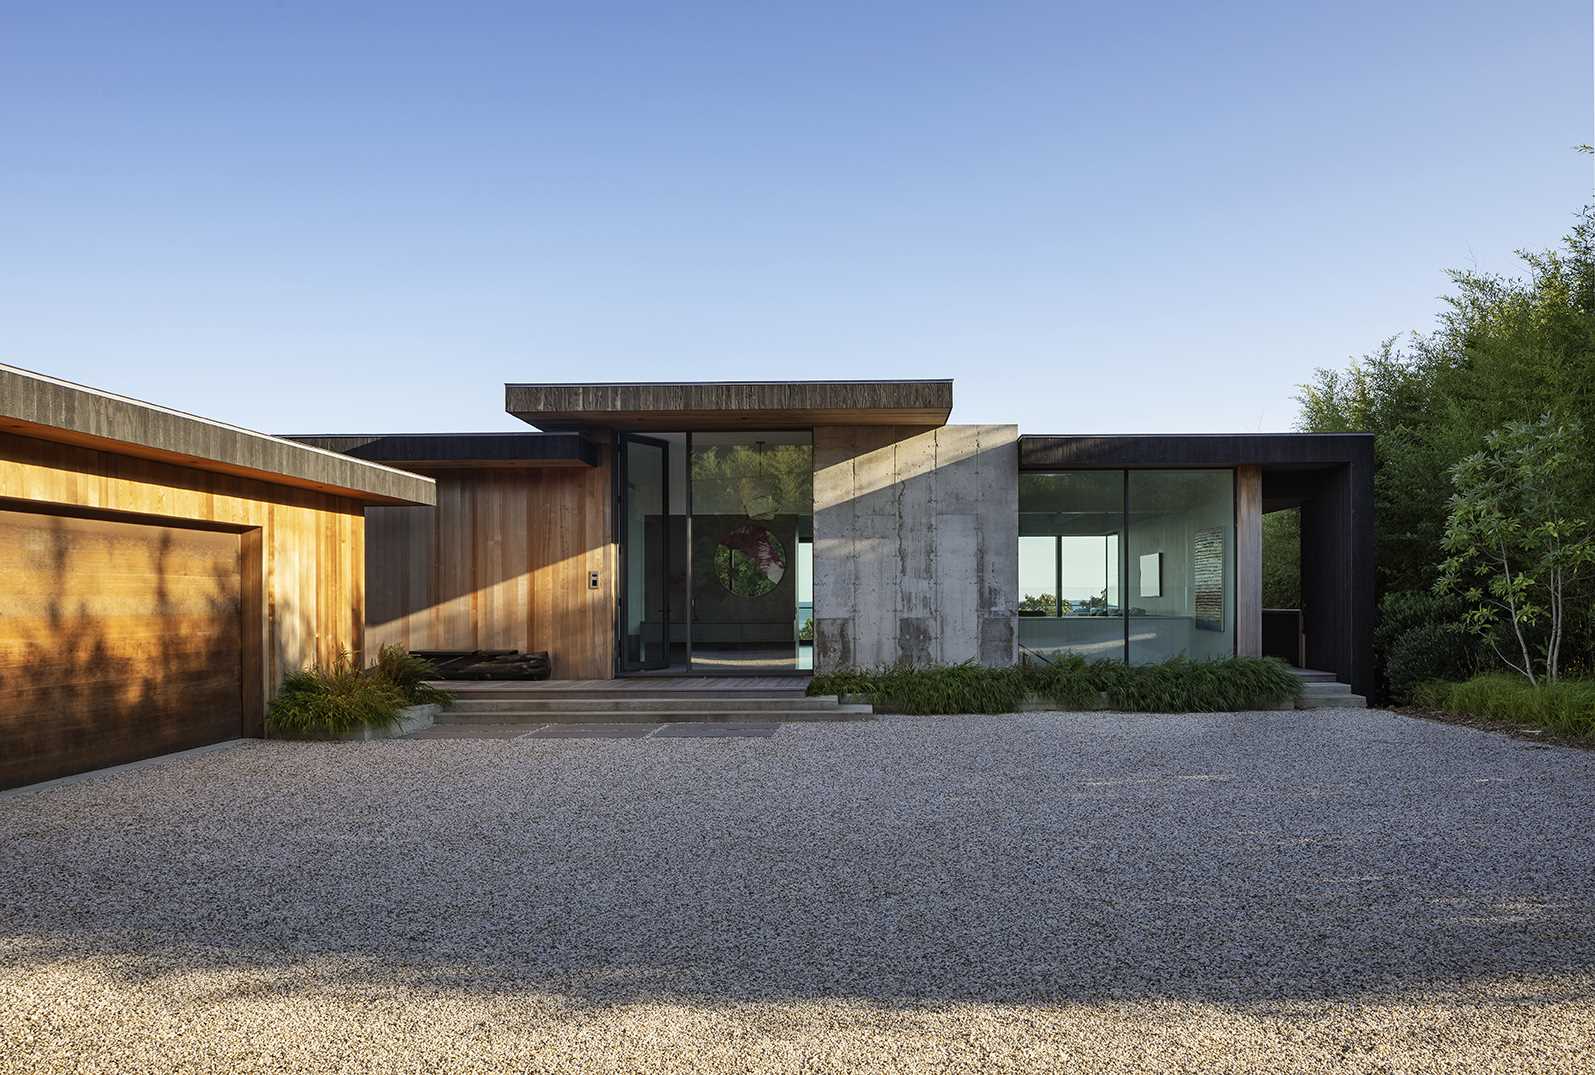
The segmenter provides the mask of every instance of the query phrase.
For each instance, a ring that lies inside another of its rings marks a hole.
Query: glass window
[[[1021,473],[1019,485],[1019,637],[1023,655],[1047,657],[1073,653],[1087,658],[1152,663],[1183,655],[1202,660],[1234,653],[1234,524],[1233,471],[1227,470],[1108,471]]]
[[[1058,576],[1058,538],[1051,535],[1042,536],[1020,535],[1019,540],[1019,613],[1021,617],[1057,616],[1059,595]]]
[[[1132,572],[1129,601],[1129,662],[1156,663],[1179,655],[1202,659],[1231,656],[1234,651],[1234,482],[1231,470],[1129,471],[1128,492],[1127,562]]]
[[[1124,659],[1123,572],[1120,537],[1123,527],[1124,474],[1120,470],[1021,474],[1019,488],[1020,522],[1020,606],[1019,639],[1024,651],[1044,658],[1074,653],[1089,659]]]

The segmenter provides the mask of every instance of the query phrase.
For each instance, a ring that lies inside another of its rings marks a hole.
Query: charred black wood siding
[[[1302,590],[1308,666],[1335,673],[1357,692],[1373,698],[1377,691],[1372,658],[1372,635],[1375,618],[1375,523],[1373,501],[1373,435],[1351,434],[1282,434],[1021,436],[1019,452],[1021,471],[1114,468],[1146,469],[1262,467],[1264,510],[1300,506],[1302,520]]]

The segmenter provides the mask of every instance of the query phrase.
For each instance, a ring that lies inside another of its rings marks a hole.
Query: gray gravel
[[[260,743],[0,801],[0,1071],[336,1070],[719,1071],[1155,1070],[1590,1071],[1595,1064],[1595,755],[1370,710],[1204,716],[1070,715],[889,719],[874,723],[785,725],[770,739],[444,740],[311,745]]]

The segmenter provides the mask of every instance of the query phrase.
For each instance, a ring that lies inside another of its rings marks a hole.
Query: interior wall
[[[261,734],[264,707],[285,674],[314,663],[330,664],[342,651],[369,658],[365,638],[365,530],[360,502],[338,496],[0,432],[0,496],[18,505],[142,515],[154,518],[211,524],[241,533],[241,542],[246,734]]]
[[[965,425],[920,430],[900,427],[819,427],[814,430],[814,564],[815,670],[897,664],[954,664],[970,660],[993,666],[1013,664],[1017,656],[1018,554],[1018,429],[1011,425]]]
[[[1131,470],[1129,474],[1128,591],[1123,603],[1132,610],[1129,622],[1129,658],[1132,663],[1156,663],[1181,655],[1200,660],[1227,657],[1234,653],[1236,621],[1236,549],[1234,527],[1233,471],[1194,470],[1187,472]],[[1222,535],[1221,630],[1211,630],[1196,626],[1196,542],[1199,531],[1216,530]],[[1147,595],[1141,557],[1161,553],[1161,584],[1157,596]],[[1188,489],[1179,484],[1160,489],[1159,479],[1201,482]],[[1170,492],[1180,496],[1175,503],[1161,503]]]
[[[614,664],[615,556],[612,534],[611,450],[605,444],[600,465],[436,471],[437,507],[372,507],[367,514],[368,636],[372,650],[390,641],[411,649],[483,649],[548,650],[555,678],[596,679],[612,677]],[[598,574],[598,587],[588,585],[591,572]]]

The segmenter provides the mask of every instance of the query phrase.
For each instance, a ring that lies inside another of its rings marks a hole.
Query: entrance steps
[[[1366,700],[1364,696],[1352,693],[1349,685],[1339,682],[1333,673],[1298,668],[1293,670],[1302,681],[1302,692],[1296,704],[1296,709],[1341,708],[1366,708]]]
[[[872,720],[873,710],[870,705],[842,704],[837,696],[807,696],[801,681],[790,688],[691,687],[672,683],[669,687],[650,689],[646,686],[606,687],[601,683],[565,686],[552,682],[533,684],[481,684],[450,681],[434,684],[454,695],[454,705],[438,714],[437,724],[529,724],[723,722],[794,722]]]

